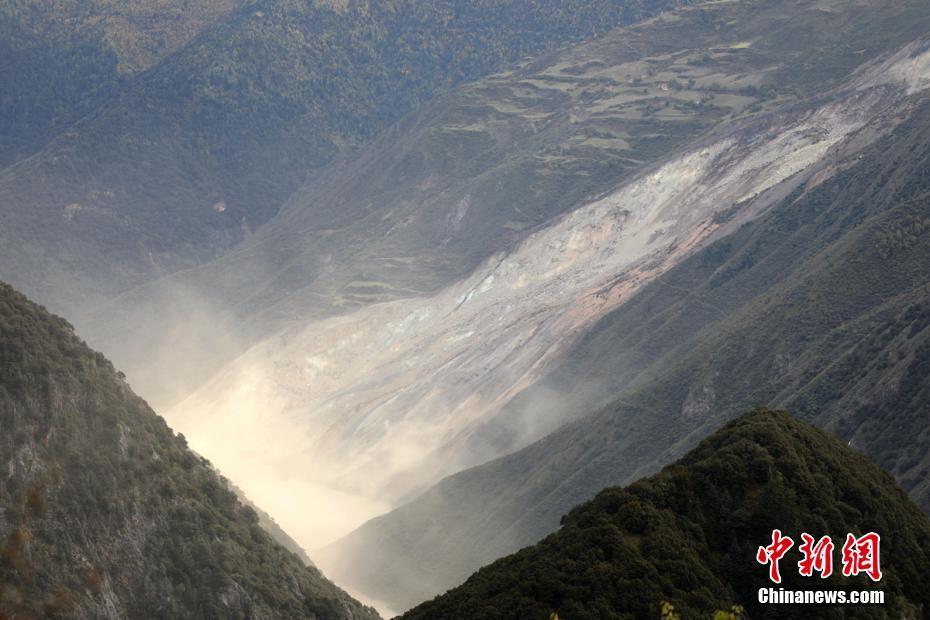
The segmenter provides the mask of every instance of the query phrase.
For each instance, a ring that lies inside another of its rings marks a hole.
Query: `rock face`
[[[801,422],[786,413],[759,410],[732,421],[662,472],[624,488],[610,488],[566,515],[559,531],[533,546],[483,568],[462,585],[402,615],[405,620],[494,620],[559,617],[585,619],[659,617],[662,602],[670,603],[683,618],[712,617],[715,611],[729,611],[734,604],[742,605],[750,617],[817,618],[921,618],[930,598],[924,584],[930,573],[930,521],[886,472],[829,434]],[[799,576],[797,562],[802,532],[843,542],[848,534],[879,533],[882,580],[875,584],[865,575],[842,577],[838,541],[834,560],[837,570],[828,578]],[[884,605],[771,606],[758,603],[758,589],[772,586],[767,568],[756,562],[756,549],[771,542],[773,528],[796,541],[794,549],[780,563],[783,589],[884,590]]]
[[[365,608],[275,542],[259,527],[256,512],[241,505],[207,463],[187,449],[184,437],[175,435],[129,388],[107,360],[84,345],[64,320],[49,314],[5,284],[0,284],[0,513],[0,617],[147,618],[268,618],[275,617],[353,620],[377,619],[375,611]]]

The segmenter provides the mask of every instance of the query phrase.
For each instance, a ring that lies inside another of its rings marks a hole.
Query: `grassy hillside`
[[[730,423],[659,474],[623,488],[610,488],[566,514],[559,530],[539,543],[481,569],[461,586],[406,613],[403,619],[548,619],[552,614],[571,619],[659,618],[662,602],[670,603],[683,618],[706,618],[740,603],[751,618],[919,618],[930,601],[924,584],[930,575],[930,522],[885,472],[829,434],[798,421],[786,413],[757,410]],[[796,565],[797,545],[781,563],[784,589],[886,590],[886,604],[869,606],[765,606],[758,603],[757,589],[771,586],[766,568],[755,563],[756,548],[769,543],[775,527],[800,543],[802,531],[843,541],[847,533],[880,532],[883,581],[873,585],[865,575],[845,579],[838,570],[828,579],[800,577]]]
[[[145,618],[219,617],[240,618],[266,617],[360,619],[378,617],[276,543],[260,528],[257,512],[240,504],[206,462],[187,450],[183,436],[177,436],[131,390],[103,356],[88,349],[63,319],[53,316],[4,284],[0,284],[0,438],[0,462],[6,474],[0,487],[0,618],[56,617]]]
[[[370,3],[364,0],[337,3],[259,0],[232,13],[150,68],[51,142],[40,154],[0,173],[0,201],[7,206],[2,217],[4,277],[41,300],[70,312],[154,278],[213,258],[267,221],[297,187],[324,165],[367,140],[444,87],[482,76],[530,53],[540,52],[651,15],[679,0],[518,1],[500,0],[481,2],[408,0]],[[89,66],[113,66],[119,59],[102,60],[88,55]],[[27,94],[14,96],[18,107]]]
[[[928,364],[930,246],[924,239],[928,219],[930,103],[915,101],[911,118],[866,151],[814,177],[766,215],[704,249],[644,289],[641,294],[598,323],[536,389],[542,397],[524,394],[527,415],[545,415],[550,404],[581,412],[596,411],[515,454],[450,477],[409,504],[366,525],[333,549],[372,591],[418,589],[429,583],[446,584],[501,554],[532,543],[553,530],[567,508],[590,498],[606,486],[627,483],[673,460],[732,415],[760,404],[789,407],[797,416],[834,431],[896,475],[926,510],[928,503]],[[374,562],[361,549],[384,548],[384,557]]]

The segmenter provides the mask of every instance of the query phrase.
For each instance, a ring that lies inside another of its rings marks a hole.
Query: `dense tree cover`
[[[566,619],[658,618],[666,601],[684,618],[708,617],[739,602],[751,617],[782,618],[918,618],[930,601],[925,584],[930,575],[930,522],[888,474],[832,436],[785,413],[760,409],[729,423],[688,454],[658,474],[623,488],[611,488],[565,515],[560,530],[539,543],[480,570],[463,585],[404,614],[403,619],[547,619],[553,612]],[[844,540],[847,533],[880,532],[883,581],[873,585],[865,575],[846,578],[838,571],[827,579],[800,577],[793,554],[781,561],[784,589],[885,590],[887,602],[882,606],[761,606],[757,600],[757,588],[770,586],[767,569],[755,561],[757,547],[768,544],[776,527],[799,542],[802,531]]]
[[[239,4],[236,0],[39,0],[24,2],[17,0],[0,0],[0,109],[4,110],[0,118],[0,169],[40,148],[48,140],[88,113],[126,86],[132,76],[154,64],[183,45]]]
[[[155,618],[243,618],[266,617],[354,619],[377,618],[377,613],[360,605],[295,556],[273,542],[259,526],[257,512],[242,505],[207,463],[187,449],[183,436],[177,436],[129,388],[107,360],[76,337],[68,323],[32,303],[5,284],[0,284],[0,465],[5,473],[0,483],[0,618],[58,617]]]

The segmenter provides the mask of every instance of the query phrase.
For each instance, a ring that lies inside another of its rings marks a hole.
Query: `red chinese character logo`
[[[814,537],[806,533],[800,534],[803,541],[798,550],[803,554],[803,558],[798,563],[800,576],[811,577],[815,570],[820,573],[821,578],[828,578],[833,572],[833,557],[834,545],[830,536],[824,536],[815,543]]]
[[[783,537],[781,531],[776,529],[772,534],[772,543],[767,547],[759,547],[756,558],[759,563],[764,565],[769,563],[769,575],[772,582],[777,583],[781,583],[781,577],[779,567],[779,560],[794,546],[794,541],[789,537]]]
[[[877,533],[871,532],[857,539],[853,534],[849,533],[842,550],[843,568],[842,572],[844,576],[853,576],[863,573],[867,574],[873,581],[877,582],[881,580],[882,574],[880,567],[880,537]]]

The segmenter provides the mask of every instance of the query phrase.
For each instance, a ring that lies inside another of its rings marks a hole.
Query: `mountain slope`
[[[6,473],[0,485],[0,617],[163,618],[198,617],[260,618],[269,617],[360,619],[377,617],[269,538],[259,526],[257,513],[242,506],[208,465],[187,449],[183,436],[177,436],[130,389],[103,356],[88,349],[64,320],[50,315],[5,284],[0,285],[0,461]]]
[[[704,245],[765,212],[792,189],[833,161],[833,148],[848,144],[854,153],[888,130],[908,111],[908,91],[923,89],[922,72],[909,70],[930,57],[916,44],[847,74],[847,82],[809,99],[729,119],[646,168],[619,175],[620,184],[530,233],[507,253],[494,256],[465,278],[430,295],[366,305],[352,312],[320,321],[299,320],[250,349],[169,413],[169,419],[304,545],[311,549],[348,532],[350,527],[403,502],[447,474],[486,461],[535,440],[565,421],[566,415],[528,417],[492,442],[469,442],[515,393],[533,382],[598,318],[632,298],[638,290]],[[345,259],[332,261],[332,271],[359,268],[353,287],[359,292],[384,289],[368,268],[352,263],[355,255],[368,258],[405,233],[401,222],[380,222],[370,244],[361,237],[338,249]],[[761,50],[778,50],[775,38],[794,32],[796,15],[777,3],[723,3],[713,25],[729,16],[778,15],[785,21],[763,21],[775,34],[757,33]],[[694,69],[737,80],[748,63],[766,66],[774,58],[760,50],[746,60],[711,27],[694,36],[722,48],[719,61]],[[344,570],[319,562],[353,583],[371,579],[389,581],[403,562],[392,563],[392,553]],[[299,506],[317,503],[320,492],[336,495],[352,516],[334,524],[302,516]],[[687,139],[676,120],[714,122],[698,112],[691,116],[677,113],[649,121],[655,130]],[[418,591],[434,587],[434,578],[449,586],[461,576],[425,569],[409,582]],[[586,108],[565,102],[552,131],[571,131]],[[610,35],[570,57],[577,61],[606,49],[623,48],[627,37]],[[286,211],[294,235],[276,247],[320,249],[299,239],[301,209]],[[388,254],[397,274],[423,263],[415,257]],[[375,600],[407,596],[397,583],[384,583]],[[482,223],[509,216],[475,200]],[[363,226],[333,221],[328,237],[344,239],[344,227],[358,233]],[[486,551],[478,546],[435,559],[452,562]],[[600,70],[622,76],[634,69],[623,62]],[[612,114],[634,113],[641,100],[612,108]],[[618,157],[648,154],[648,139]],[[431,222],[456,203],[437,201]],[[864,11],[850,29],[871,23],[874,12]],[[691,69],[686,60],[664,60],[683,72]],[[701,24],[699,7],[682,12]],[[379,236],[380,227],[398,225],[395,234]],[[115,332],[116,340],[129,341],[129,329]],[[646,33],[665,30],[662,24],[642,27]],[[264,489],[287,487],[276,499]],[[605,101],[592,94],[587,104],[596,107]],[[810,20],[831,18],[814,8]],[[682,43],[655,37],[660,47]],[[489,88],[500,81],[491,79],[473,88]],[[694,49],[666,56],[690,58]],[[222,322],[209,312],[203,324]],[[333,559],[359,558],[354,550]],[[743,20],[755,33],[759,20]],[[501,552],[499,545],[488,544],[486,553]],[[274,449],[255,450],[256,440]],[[406,547],[395,556],[404,559],[412,548]],[[779,71],[790,75],[791,67],[779,65]],[[668,90],[669,107],[678,99]],[[618,90],[629,87],[617,76]],[[424,203],[410,199],[411,210]],[[251,272],[230,270],[233,277]],[[368,224],[381,218],[373,211]],[[450,546],[467,540],[453,537]]]
[[[133,77],[179,48],[242,3],[238,0],[173,0],[116,2],[112,0],[43,0],[39,1],[1,0],[0,5],[0,108],[5,112],[0,119],[0,169],[39,150],[49,140],[124,88]]]
[[[919,618],[930,601],[924,584],[930,575],[930,523],[888,474],[828,434],[782,413],[760,410],[734,420],[659,474],[623,488],[610,488],[566,515],[559,531],[535,545],[480,570],[463,585],[404,614],[403,619],[546,619],[555,611],[561,617],[579,619],[659,617],[660,603],[669,601],[684,618],[712,617],[713,612],[741,603],[751,617],[796,617]],[[794,563],[797,547],[781,563],[784,589],[885,590],[885,604],[869,606],[766,606],[758,603],[757,589],[771,586],[766,568],[755,563],[756,548],[770,542],[773,528],[799,541],[802,531],[843,541],[847,533],[880,533],[882,581],[876,586],[864,575],[845,579],[838,570],[828,579],[800,577]]]
[[[844,160],[842,147],[834,158],[766,215],[708,246],[643,289],[641,293],[599,322],[550,372],[485,431],[485,436],[526,416],[550,416],[550,409],[601,411],[570,424],[522,451],[448,478],[410,504],[368,524],[331,549],[335,564],[358,580],[350,585],[371,595],[408,590],[425,595],[431,579],[435,593],[499,554],[532,543],[553,530],[567,507],[584,501],[606,486],[627,483],[672,460],[732,414],[761,403],[792,408],[799,416],[834,431],[893,473],[927,510],[928,448],[927,376],[930,296],[930,246],[925,239],[928,221],[930,101],[913,100],[908,120],[867,150]],[[385,555],[374,560],[360,549],[383,548]],[[414,549],[411,537],[425,544]]]
[[[117,299],[88,317],[75,317],[84,334],[122,366],[142,393],[167,405],[207,380],[219,367],[256,342],[297,325],[382,302],[434,294],[471,273],[491,257],[512,251],[530,234],[556,222],[564,214],[610,194],[681,152],[689,142],[721,128],[757,137],[766,127],[794,121],[765,113],[782,108],[791,120],[823,102],[811,99],[847,82],[858,66],[921,35],[930,20],[922,2],[862,3],[780,0],[776,2],[716,2],[684,8],[638,25],[614,31],[588,43],[539,57],[516,68],[457,89],[419,108],[354,156],[334,164],[295,194],[272,220],[236,248],[207,266],[179,273]],[[816,128],[801,139],[824,145]],[[155,349],[164,362],[150,364]]]
[[[217,257],[270,218],[297,187],[337,156],[362,144],[441,88],[486,74],[529,53],[546,50],[652,14],[678,0],[602,0],[586,2],[491,0],[484,2],[405,0],[394,2],[298,2],[291,0],[257,0],[221,19],[93,109],[36,155],[0,173],[1,276],[35,297],[72,316],[141,283]]]

